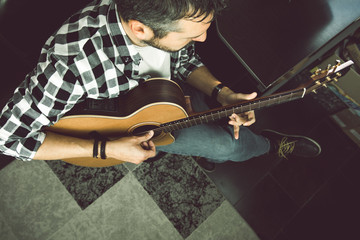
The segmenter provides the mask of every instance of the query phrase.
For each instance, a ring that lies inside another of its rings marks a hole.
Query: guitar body
[[[150,79],[141,85],[130,91],[123,97],[116,99],[116,110],[103,112],[98,110],[86,110],[85,104],[79,104],[65,116],[52,126],[45,130],[70,136],[91,139],[90,133],[95,131],[104,137],[111,139],[127,136],[135,135],[153,129],[164,123],[177,120],[188,116],[185,110],[185,101],[183,93],[180,87],[174,81],[163,79]],[[114,159],[95,159],[90,157],[86,158],[63,159],[63,161],[76,165],[90,167],[103,167],[117,165],[124,162]],[[156,146],[171,144],[174,140],[173,136],[168,133],[161,132],[152,138]]]

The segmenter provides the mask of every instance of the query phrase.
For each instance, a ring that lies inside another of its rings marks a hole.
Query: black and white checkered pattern
[[[26,76],[25,80],[15,91],[14,95],[2,111],[0,118],[0,151],[4,154],[16,157],[22,160],[31,160],[45,138],[45,133],[41,131],[44,126],[50,126],[56,122],[77,103],[87,98],[97,99],[102,98],[113,98],[126,93],[129,89],[129,79],[135,80],[140,84],[147,78],[138,75],[141,58],[122,28],[120,23],[115,4],[110,0],[96,0],[69,18],[57,32],[49,38],[42,49],[38,64],[33,71]],[[191,72],[202,64],[195,52],[193,44],[179,51],[171,54],[171,73],[173,79],[185,80]]]

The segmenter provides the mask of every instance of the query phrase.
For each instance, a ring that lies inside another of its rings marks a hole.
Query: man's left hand
[[[253,124],[256,120],[254,111],[247,111],[249,112],[242,113],[238,115],[237,114],[233,114],[229,117],[230,119],[228,123],[234,126],[234,135],[235,139],[239,139],[239,133],[240,127],[241,125],[245,126],[249,126]],[[230,93],[225,96],[223,96],[221,103],[223,106],[240,102],[246,100],[250,100],[256,98],[257,94],[258,93],[254,92],[250,94],[234,93]]]

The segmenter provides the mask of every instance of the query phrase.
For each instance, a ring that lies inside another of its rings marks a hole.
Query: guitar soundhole
[[[158,126],[152,125],[142,125],[144,126],[137,127],[137,128],[133,130],[132,134],[136,136],[140,136],[145,134],[147,132],[151,130],[154,130],[158,128]],[[161,131],[154,131],[154,137],[155,137],[161,134]]]

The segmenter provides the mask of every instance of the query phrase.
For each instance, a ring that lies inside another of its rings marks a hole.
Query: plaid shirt
[[[96,99],[107,98],[114,98],[129,91],[129,79],[134,80],[139,84],[148,78],[138,75],[141,58],[121,26],[115,4],[110,0],[99,0],[91,3],[68,19],[58,31],[49,38],[42,49],[37,66],[28,74],[23,82],[15,91],[13,96],[2,111],[0,118],[0,151],[4,154],[16,157],[22,160],[31,160],[46,137],[42,129],[46,126],[50,126],[55,123],[77,103],[88,98]],[[171,74],[173,79],[185,80],[192,71],[202,65],[194,50],[193,44],[176,52],[171,54]]]

